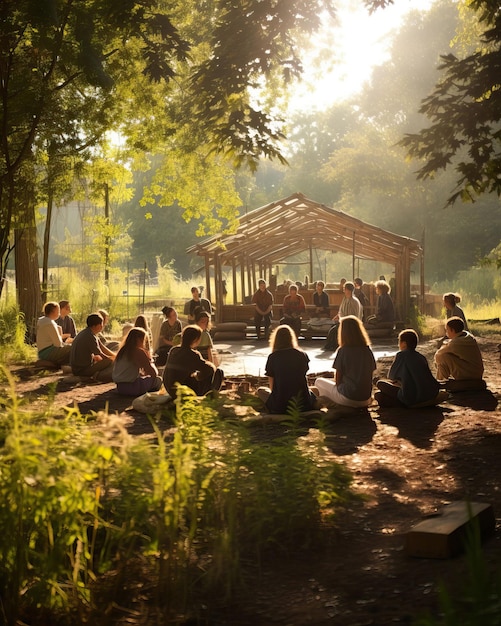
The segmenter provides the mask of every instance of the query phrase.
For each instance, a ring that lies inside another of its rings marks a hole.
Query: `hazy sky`
[[[391,41],[391,31],[397,29],[406,13],[414,9],[429,9],[434,0],[395,0],[395,4],[383,10],[379,10],[370,16],[363,6],[362,0],[338,0],[338,14],[339,26],[326,28],[318,37],[319,45],[316,52],[311,54],[305,62],[305,74],[302,83],[294,88],[295,95],[291,104],[291,109],[322,109],[336,101],[346,99],[359,91],[364,83],[370,76],[372,67],[385,61]],[[334,54],[334,60],[324,62],[319,69],[314,58],[322,54],[321,49],[328,49]]]

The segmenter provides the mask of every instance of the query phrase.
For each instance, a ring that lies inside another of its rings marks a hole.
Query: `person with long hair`
[[[181,323],[178,318],[178,314],[175,308],[168,306],[164,306],[162,310],[165,320],[162,324],[160,329],[158,345],[156,349],[156,357],[155,361],[157,366],[164,366],[166,363],[170,349],[174,346],[174,337],[180,333],[181,333],[182,327]]]
[[[202,334],[202,329],[196,325],[189,325],[184,328],[181,334],[181,344],[172,348],[169,353],[166,366],[163,375],[164,384],[170,396],[175,399],[177,392],[177,385],[183,385],[189,387],[199,396],[204,395],[210,391],[220,389],[225,378],[222,370],[209,361],[203,358],[198,349]]]
[[[294,406],[303,412],[311,410],[315,407],[316,397],[308,386],[306,375],[309,368],[309,357],[303,350],[299,349],[296,335],[293,329],[288,325],[283,324],[277,327],[272,333],[270,339],[271,354],[267,358],[265,373],[268,377],[269,387],[259,387],[256,394],[264,403],[266,408],[270,413],[283,414],[288,412]]]
[[[142,328],[146,331],[145,348],[147,352],[151,355],[152,336],[150,327],[147,319],[145,315],[139,314],[135,319],[133,327]]]
[[[149,391],[157,391],[161,388],[162,380],[158,375],[158,371],[145,347],[147,336],[146,330],[135,326],[128,333],[115,358],[112,377],[120,394],[137,397]]]
[[[335,375],[334,379],[322,378],[316,378],[315,385],[321,396],[325,396],[337,404],[356,408],[369,406],[372,401],[372,378],[376,365],[373,353],[370,347],[370,341],[367,333],[360,319],[353,315],[341,318],[338,336],[340,346],[336,354],[333,364]]]

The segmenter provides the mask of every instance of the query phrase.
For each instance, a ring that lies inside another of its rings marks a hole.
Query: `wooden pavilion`
[[[309,252],[309,277],[313,278],[313,252],[318,249],[345,253],[352,256],[354,279],[357,259],[372,260],[386,263],[394,267],[395,285],[392,293],[399,318],[405,320],[409,312],[411,289],[411,264],[420,260],[421,288],[421,303],[424,296],[423,257],[421,244],[416,240],[395,234],[366,223],[352,216],[309,199],[299,192],[288,197],[271,203],[254,210],[239,218],[239,225],[235,233],[213,236],[199,242],[187,249],[188,253],[196,254],[204,258],[206,294],[216,307],[215,323],[236,319],[234,308],[245,303],[245,294],[252,295],[257,288],[257,280],[262,277],[273,285],[273,266],[304,252]],[[226,286],[229,292],[233,291],[233,305],[224,305],[224,268],[232,268],[232,284]],[[239,290],[241,295],[240,302],[236,299]],[[238,279],[241,283],[238,291]]]

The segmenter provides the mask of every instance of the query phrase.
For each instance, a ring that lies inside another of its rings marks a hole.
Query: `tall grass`
[[[129,436],[118,418],[105,413],[84,417],[74,408],[56,412],[49,403],[43,412],[35,412],[17,398],[12,378],[6,370],[0,421],[0,583],[5,591],[0,609],[5,624],[61,622],[100,623],[118,608],[122,615],[132,614],[134,601],[146,602],[160,621],[167,622],[175,616],[196,616],[200,604],[215,604],[219,599],[232,597],[245,575],[246,564],[259,562],[271,549],[287,552],[310,543],[318,535],[323,519],[334,516],[338,506],[349,496],[349,477],[328,455],[319,438],[318,445],[298,445],[296,434],[267,444],[253,444],[247,431],[232,421],[220,419],[218,400],[201,402],[185,389],[176,404],[175,428],[162,433],[153,419],[156,438],[154,444]],[[137,585],[138,571],[143,585]]]
[[[15,362],[25,363],[35,358],[36,350],[25,343],[26,331],[26,327],[23,316],[19,311],[16,305],[11,304],[3,306],[0,310],[0,363]]]

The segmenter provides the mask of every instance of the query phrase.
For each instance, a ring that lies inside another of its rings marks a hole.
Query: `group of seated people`
[[[224,375],[218,364],[209,330],[210,314],[202,303],[193,308],[193,322],[183,328],[174,307],[165,307],[162,311],[165,317],[160,330],[159,343],[154,354],[148,322],[143,314],[125,328],[121,345],[107,343],[102,333],[108,314],[103,310],[87,316],[86,328],[77,333],[70,315],[71,307],[67,301],[47,303],[37,328],[37,342],[39,358],[61,365],[69,363],[73,374],[93,378],[102,382],[115,382],[119,393],[130,396],[138,396],[149,391],[158,391],[163,385],[173,399],[177,394],[177,384],[186,385],[199,396],[222,387]],[[319,406],[320,396],[338,405],[355,408],[368,407],[373,399],[373,377],[376,366],[367,329],[361,318],[361,304],[354,301],[352,285],[348,281],[344,287],[346,305],[335,318],[337,350],[332,366],[334,370],[334,378],[318,377],[310,389],[307,380],[309,357],[298,345],[297,334],[291,324],[282,323],[271,333],[269,354],[265,370],[270,386],[258,388],[257,393],[270,413],[287,413],[292,403],[301,411],[307,411]],[[447,316],[445,327],[446,339],[435,353],[436,377],[432,374],[426,358],[417,351],[418,333],[409,327],[398,335],[399,350],[385,379],[378,380],[374,398],[382,406],[418,407],[437,404],[447,398],[447,388],[456,390],[482,388],[484,365],[476,339],[467,329],[466,320],[454,294],[444,294],[444,300]],[[257,298],[257,308],[266,315],[266,282],[260,281],[261,299]],[[387,283],[378,285],[380,295],[387,295]],[[292,287],[289,294],[293,299],[297,294]],[[162,378],[157,367],[164,365]],[[265,329],[265,337],[269,330],[269,324]]]
[[[373,378],[376,366],[367,331],[359,317],[351,314],[340,318],[338,338],[339,346],[332,366],[335,372],[334,378],[318,377],[311,388],[307,384],[308,356],[298,346],[297,337],[289,325],[279,325],[271,336],[270,345],[272,351],[268,358],[265,373],[269,379],[269,386],[259,388],[257,393],[270,413],[287,413],[293,405],[303,412],[320,406],[323,398],[337,405],[354,408],[368,407],[373,401]],[[465,330],[463,319],[457,315],[447,319],[445,327],[448,340],[435,352],[436,376],[432,374],[426,357],[417,351],[418,335],[414,329],[406,329],[400,332],[398,338],[399,351],[396,355],[388,373],[388,378],[379,380],[374,398],[382,406],[422,407],[436,405],[448,398],[448,390],[455,391],[486,388],[482,379],[484,368],[481,353],[476,340],[470,332]]]
[[[217,358],[209,331],[210,323],[209,303],[192,290],[196,304],[190,312],[194,322],[183,329],[174,308],[165,306],[163,311],[165,318],[160,331],[159,343],[156,353],[152,350],[151,332],[145,316],[139,314],[133,324],[124,325],[122,342],[107,342],[102,333],[104,325],[108,318],[108,313],[103,310],[87,316],[86,328],[77,333],[73,319],[69,315],[71,308],[67,301],[46,303],[43,316],[37,322],[37,346],[39,359],[58,366],[69,365],[73,375],[92,378],[100,382],[116,382],[118,393],[130,396],[138,396],[150,391],[159,391],[163,383],[171,397],[176,396],[176,382],[190,387],[199,395],[203,395],[212,389],[219,389],[223,381],[223,372],[215,365]],[[158,366],[166,365],[163,378],[159,376]]]
[[[357,278],[352,282],[341,278],[340,289],[343,293],[343,298],[338,312],[331,320],[330,313],[329,297],[325,290],[325,284],[322,280],[316,282],[313,297],[313,303],[315,307],[310,324],[317,325],[328,325],[330,328],[324,350],[336,351],[338,345],[337,338],[340,318],[353,315],[364,321],[367,329],[384,328],[390,329],[394,327],[395,313],[393,302],[390,296],[391,289],[389,283],[385,280],[381,279],[376,282],[375,286],[377,297],[375,314],[368,316],[364,314],[364,309],[369,303],[362,289],[363,283],[362,278]],[[265,341],[269,338],[274,300],[273,294],[268,290],[265,279],[259,279],[258,284],[258,289],[254,294],[251,301],[255,306],[255,314],[254,321],[258,340],[262,338],[261,327],[263,327]],[[306,305],[304,297],[299,293],[298,284],[292,283],[288,287],[288,292],[282,303],[282,315],[279,324],[290,326],[298,338],[301,332],[302,318],[306,311]]]

